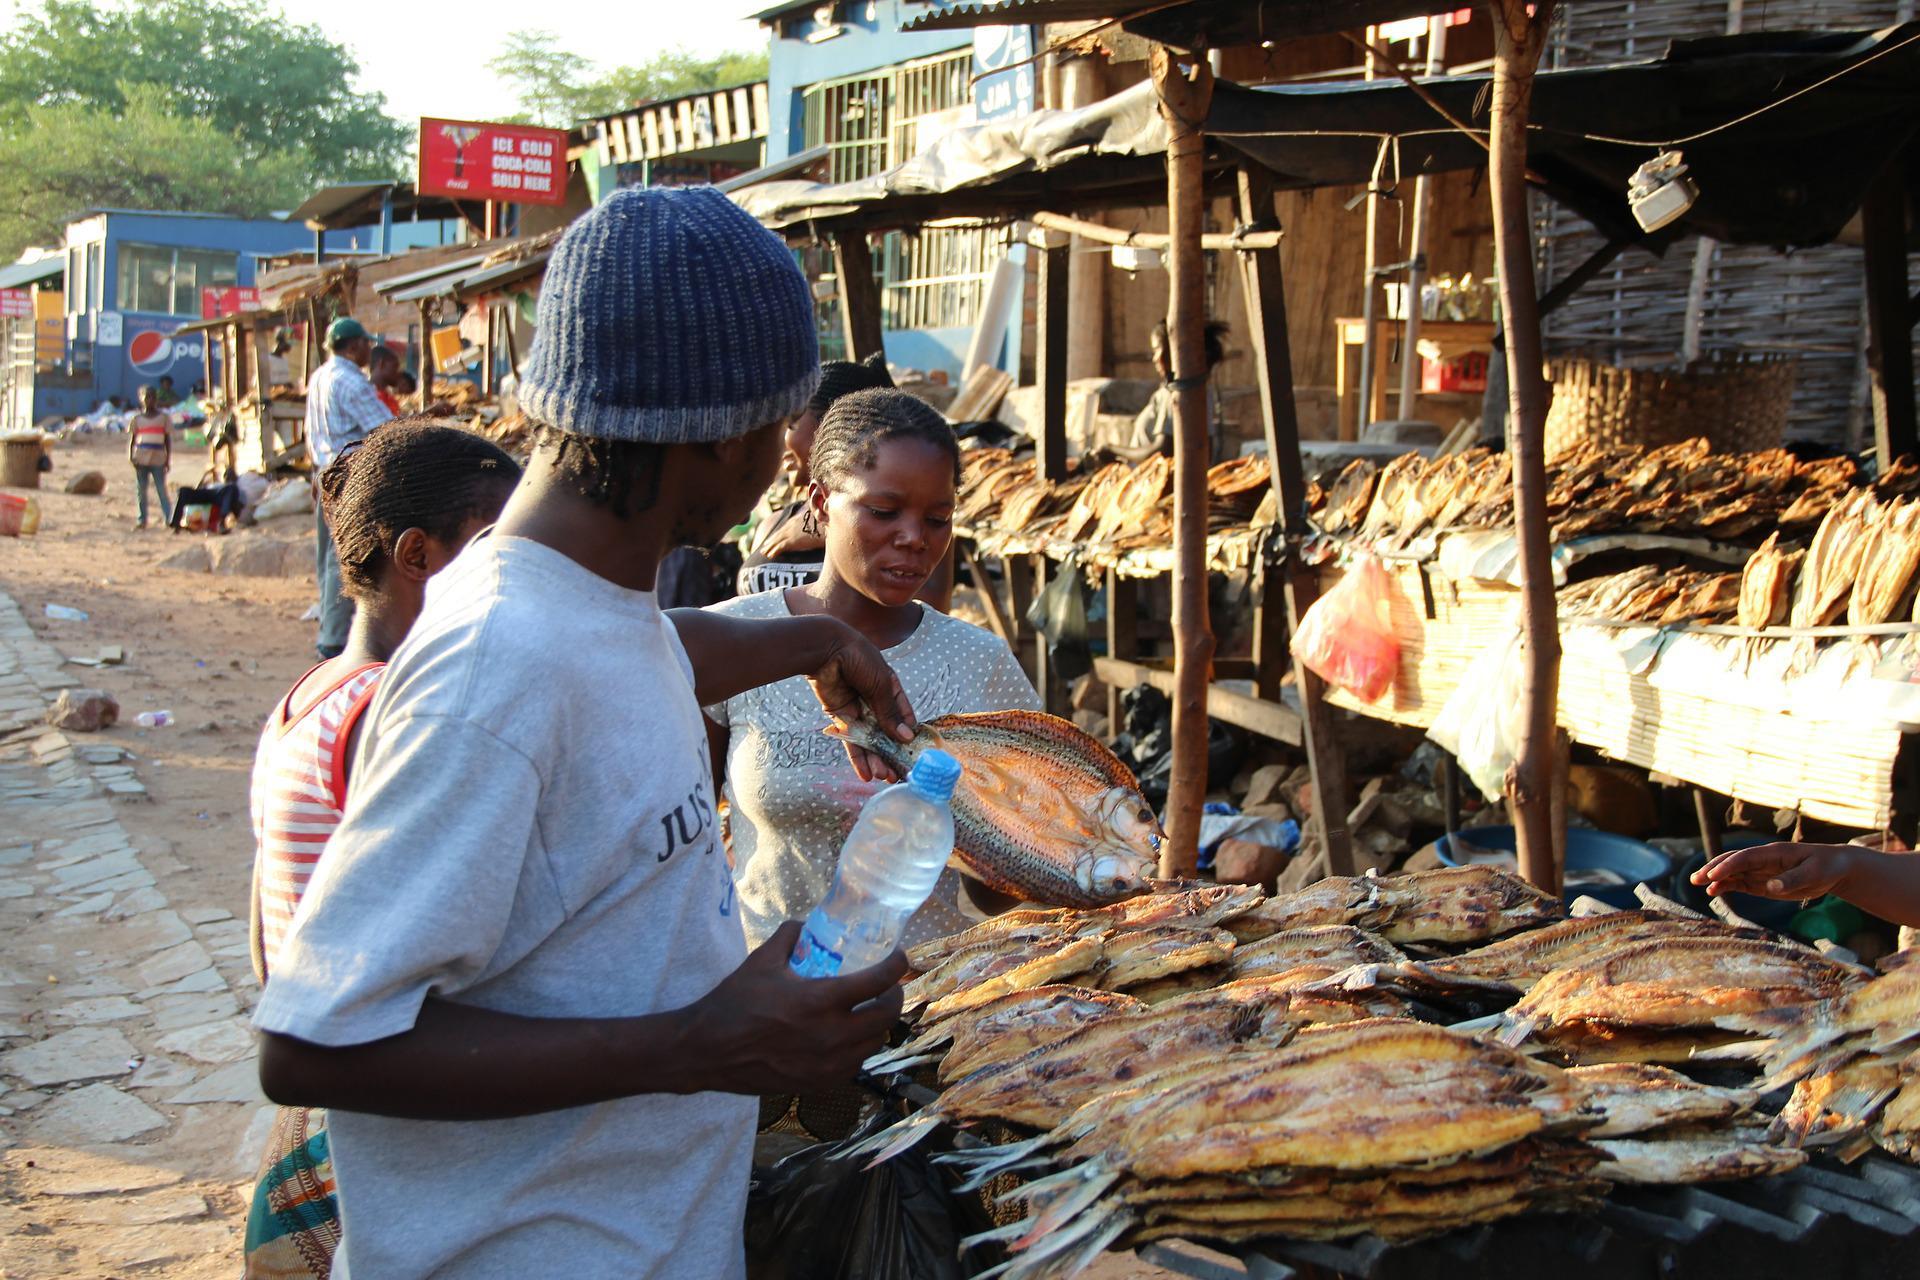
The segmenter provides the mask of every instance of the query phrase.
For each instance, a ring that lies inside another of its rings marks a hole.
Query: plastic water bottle
[[[159,710],[139,713],[135,718],[136,723],[142,727],[151,728],[170,726],[174,719],[173,714],[170,710]]]
[[[952,853],[955,838],[949,798],[963,771],[956,758],[936,748],[921,753],[905,781],[882,790],[867,802],[841,851],[834,882],[826,898],[810,914],[790,960],[791,967],[805,977],[827,977],[868,967],[886,958],[896,946],[909,919],[928,898]]]

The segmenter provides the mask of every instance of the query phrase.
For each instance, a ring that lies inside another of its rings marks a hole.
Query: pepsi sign
[[[204,339],[197,334],[177,338],[168,330],[143,327],[132,331],[125,345],[126,359],[133,373],[144,378],[154,378],[172,373],[178,381],[180,365],[188,365],[188,373],[201,365],[204,352]]]

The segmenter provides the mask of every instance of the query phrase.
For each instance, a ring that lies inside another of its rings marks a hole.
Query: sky
[[[485,120],[510,114],[516,109],[511,92],[485,68],[510,30],[543,29],[557,34],[563,47],[582,54],[604,67],[636,63],[677,44],[700,54],[765,47],[767,30],[738,16],[765,8],[768,0],[540,0],[536,4],[470,0],[458,4],[422,3],[417,0],[331,0],[323,5],[294,5],[272,0],[269,6],[300,21],[317,24],[335,40],[352,48],[362,69],[362,87],[384,93],[389,113],[409,122],[424,115]],[[0,5],[0,23],[22,6],[19,0]]]
[[[701,54],[766,46],[767,30],[738,16],[767,7],[763,0],[542,0],[536,4],[475,0],[453,5],[418,3],[414,0],[332,0],[324,6],[275,6],[301,20],[316,23],[334,39],[351,47],[362,68],[364,86],[385,94],[390,114],[409,121],[424,115],[486,120],[514,112],[512,93],[485,68],[508,32],[517,29],[545,29],[558,35],[562,47],[585,55],[603,67],[635,63],[679,44]]]

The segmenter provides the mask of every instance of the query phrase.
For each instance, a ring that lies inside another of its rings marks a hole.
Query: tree
[[[520,108],[521,122],[559,126],[569,125],[579,113],[589,66],[587,59],[559,47],[559,38],[551,31],[523,30],[510,33],[500,53],[486,64],[489,70],[512,85]]]
[[[767,53],[736,51],[703,58],[682,48],[664,51],[638,65],[618,67],[595,79],[588,59],[560,47],[558,37],[548,31],[526,30],[510,33],[500,53],[486,65],[513,88],[523,121],[563,127],[581,119],[612,114],[641,103],[761,80],[767,75]]]
[[[303,156],[311,182],[397,175],[411,131],[385,114],[383,96],[355,87],[360,68],[346,48],[333,42],[317,26],[286,23],[277,13],[229,0],[145,0],[125,8],[104,8],[89,0],[46,0],[41,10],[21,12],[13,29],[0,37],[0,132],[18,132],[33,108],[72,106],[113,113],[127,109],[129,86],[152,85],[160,95],[143,99],[169,116],[206,122],[249,164],[283,156]]]
[[[682,48],[662,52],[640,65],[617,68],[588,87],[589,93],[597,107],[586,114],[606,114],[645,102],[753,82],[767,77],[768,61],[766,51],[730,51],[708,59],[699,57]]]
[[[117,112],[79,103],[28,106],[21,126],[0,134],[0,237],[0,255],[9,260],[27,245],[57,243],[66,221],[89,206],[182,209],[256,216],[297,203],[310,189],[311,157],[298,151],[271,151],[245,164],[237,163],[240,140],[205,120],[176,115],[167,91],[153,85],[118,85],[122,106]]]

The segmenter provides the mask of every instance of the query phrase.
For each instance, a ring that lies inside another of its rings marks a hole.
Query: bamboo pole
[[[1397,414],[1402,421],[1415,418],[1422,371],[1418,350],[1421,322],[1423,318],[1421,298],[1428,273],[1427,254],[1432,201],[1432,178],[1424,173],[1415,181],[1414,206],[1409,248],[1403,311],[1404,326]],[[1444,18],[1436,16],[1428,19],[1426,74],[1430,77],[1443,73],[1447,29]]]
[[[1186,877],[1196,873],[1200,819],[1207,785],[1208,699],[1214,643],[1208,612],[1206,475],[1210,459],[1204,342],[1205,307],[1203,243],[1204,201],[1204,140],[1200,129],[1212,102],[1213,74],[1202,50],[1182,58],[1162,44],[1151,49],[1152,76],[1169,133],[1167,155],[1170,287],[1168,333],[1174,387],[1175,557],[1172,605],[1176,687],[1172,702],[1173,755],[1167,807],[1167,842],[1160,852],[1162,877]]]
[[[1172,241],[1169,234],[1123,230],[1065,215],[1042,211],[1029,215],[1028,219],[1038,227],[1068,233],[1113,246],[1133,246],[1166,250]],[[1200,245],[1206,251],[1230,251],[1280,247],[1283,233],[1277,230],[1260,232],[1208,233],[1200,236]]]
[[[1504,786],[1515,815],[1520,873],[1532,884],[1558,893],[1562,870],[1555,857],[1553,797],[1560,644],[1551,567],[1546,492],[1544,429],[1549,393],[1543,375],[1542,345],[1526,180],[1526,135],[1534,76],[1552,18],[1553,0],[1539,0],[1530,16],[1526,0],[1500,0],[1494,12],[1495,49],[1490,180],[1506,340],[1516,516],[1523,606],[1525,719],[1515,759]]]

